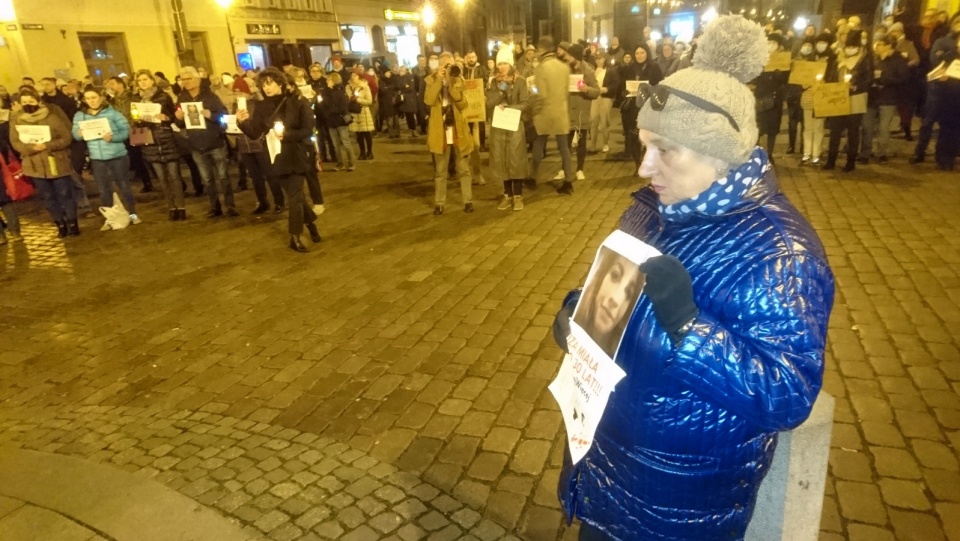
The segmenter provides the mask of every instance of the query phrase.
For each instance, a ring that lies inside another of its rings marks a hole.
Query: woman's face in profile
[[[627,312],[633,301],[639,296],[641,285],[641,273],[638,266],[618,257],[600,284],[596,298],[596,305],[594,313],[594,325],[597,332],[605,334],[610,332],[627,316]]]

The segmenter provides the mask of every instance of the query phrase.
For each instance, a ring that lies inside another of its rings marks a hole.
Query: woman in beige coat
[[[346,87],[346,92],[350,100],[350,111],[353,117],[353,121],[349,127],[349,131],[356,134],[357,140],[360,150],[359,160],[373,160],[373,155],[372,151],[373,143],[372,133],[375,128],[371,107],[373,103],[372,93],[368,83],[356,73],[352,73],[349,82]]]

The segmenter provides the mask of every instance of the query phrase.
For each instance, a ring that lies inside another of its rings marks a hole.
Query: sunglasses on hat
[[[721,114],[728,120],[733,128],[739,133],[740,129],[737,123],[730,113],[715,104],[694,95],[663,85],[653,86],[647,83],[642,83],[639,87],[636,102],[638,109],[642,109],[645,104],[649,102],[653,110],[659,112],[663,110],[669,97],[673,95],[705,111]]]

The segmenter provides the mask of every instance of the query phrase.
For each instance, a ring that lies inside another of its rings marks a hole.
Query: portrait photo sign
[[[626,374],[614,361],[628,323],[640,298],[645,282],[645,276],[638,267],[648,259],[661,254],[656,249],[622,231],[616,231],[605,239],[599,250],[589,273],[579,302],[571,320],[571,332],[568,338],[568,349],[556,378],[548,387],[558,403],[564,420],[572,462],[576,463],[586,455],[593,442],[597,427],[615,386]]]

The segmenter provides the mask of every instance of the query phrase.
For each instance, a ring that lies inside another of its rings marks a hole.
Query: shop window
[[[365,26],[359,25],[341,25],[341,30],[349,29],[353,31],[350,41],[343,37],[343,45],[344,51],[358,52],[363,53],[368,53],[374,50],[370,35],[367,31]]]
[[[383,28],[378,25],[374,25],[372,28],[373,43],[375,51],[381,52],[386,50],[386,46]]]

